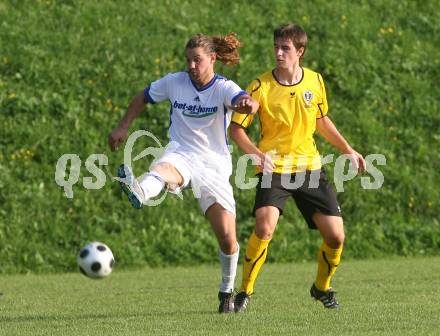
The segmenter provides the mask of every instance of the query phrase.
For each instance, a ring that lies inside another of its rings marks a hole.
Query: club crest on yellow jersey
[[[307,105],[310,105],[313,99],[313,93],[309,90],[308,90],[303,93],[304,100]]]

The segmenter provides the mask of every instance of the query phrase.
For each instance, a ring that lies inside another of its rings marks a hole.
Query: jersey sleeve
[[[318,76],[318,80],[320,88],[320,96],[317,106],[318,104],[318,109],[317,111],[316,118],[322,118],[327,115],[328,111],[328,106],[324,82],[322,77],[319,73]]]
[[[167,75],[153,82],[147,87],[144,90],[144,102],[153,104],[169,99],[169,90],[170,84],[172,77],[172,73]]]
[[[231,121],[232,122],[244,128],[247,128],[251,123],[253,119],[253,115],[249,114],[245,114],[234,112],[233,113]]]
[[[226,80],[224,83],[224,93],[225,91],[224,100],[224,105],[226,106],[230,106],[234,105],[238,98],[243,95],[248,93],[245,92],[247,91],[242,90],[236,83],[230,80]]]
[[[260,79],[257,78],[250,83],[246,90],[251,97],[254,98],[259,104],[263,103],[261,102],[262,94],[261,83]]]
[[[246,90],[249,95],[253,98],[261,105],[260,98],[261,100],[261,82],[258,78],[250,83]],[[232,116],[232,120],[231,121],[239,125],[244,128],[248,128],[248,126],[252,123],[254,116],[254,115],[245,114],[241,114],[236,112],[234,112]]]

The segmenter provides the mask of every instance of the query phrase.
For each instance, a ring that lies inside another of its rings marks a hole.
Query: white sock
[[[163,179],[160,175],[155,172],[149,172],[141,177],[140,182],[139,184],[144,192],[145,198],[147,200],[158,195],[161,192],[165,185],[165,183]]]
[[[233,255],[228,255],[224,254],[220,249],[219,251],[219,255],[221,263],[222,275],[222,280],[219,291],[226,293],[230,293],[234,291],[234,285],[237,268],[237,266],[239,255],[239,245],[237,242],[237,250]]]

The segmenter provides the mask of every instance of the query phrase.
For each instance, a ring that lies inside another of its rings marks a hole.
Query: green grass
[[[440,306],[438,302],[440,282],[440,257],[420,257],[342,262],[335,279],[334,285],[343,308],[337,311],[328,311],[309,298],[308,291],[315,274],[315,263],[287,264],[267,264],[262,270],[249,311],[244,314],[223,316],[216,313],[217,303],[218,266],[205,266],[186,268],[172,268],[146,269],[134,271],[117,271],[106,280],[90,280],[79,274],[39,275],[8,275],[0,277],[0,291],[4,293],[0,298],[0,335],[204,335],[429,335],[434,335],[439,329]]]

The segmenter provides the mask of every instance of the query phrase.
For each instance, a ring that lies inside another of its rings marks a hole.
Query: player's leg
[[[172,183],[176,181],[182,181],[183,179],[180,173],[171,165],[167,163],[162,163],[155,166],[151,171],[143,174],[138,180],[134,175],[130,167],[125,165],[121,165],[118,170],[118,177],[121,179],[120,184],[123,190],[127,195],[132,206],[138,209],[142,207],[149,199],[158,195],[167,183]]]
[[[326,308],[338,308],[339,306],[334,296],[334,292],[329,285],[340,261],[344,239],[345,237],[343,223],[335,193],[327,181],[324,171],[321,171],[318,188],[309,187],[310,172],[306,177],[306,180],[303,186],[294,193],[296,203],[311,229],[318,229],[324,239],[317,254],[318,267],[316,279],[311,288],[310,293],[312,297],[322,302]]]
[[[193,172],[193,176],[191,183],[194,195],[198,200],[202,210],[208,219],[219,243],[219,255],[221,266],[221,281],[218,294],[220,302],[218,311],[221,313],[230,313],[234,311],[234,285],[239,254],[239,246],[236,239],[235,202],[233,194],[233,190],[229,180],[232,169],[232,165],[229,157],[218,156],[215,160],[209,157],[203,158],[195,158],[191,161]]]
[[[240,290],[245,292],[250,296],[254,291],[254,285],[260,269],[266,259],[268,246],[276,227],[280,213],[279,208],[272,206],[263,206],[265,207],[258,208],[255,213],[256,219],[255,231],[251,235],[248,241],[246,251],[243,267],[243,273],[242,284]]]
[[[330,287],[330,283],[333,276],[340,261],[345,237],[342,217],[332,216],[319,213],[316,213],[313,217],[313,221],[323,237],[323,241],[318,253],[318,270],[315,284],[318,289],[322,291],[327,291]]]
[[[141,177],[140,184],[143,189],[148,197],[149,198],[155,197],[159,194],[163,187],[159,190],[158,186],[155,186],[155,181],[150,177],[152,176],[156,178],[159,177],[164,181],[170,190],[174,190],[184,184],[184,178],[181,173],[182,169],[181,168],[177,169],[173,164],[166,162],[162,162],[152,167],[151,173],[148,173]]]
[[[239,254],[239,246],[236,237],[235,215],[218,203],[214,203],[207,209],[205,213],[211,225],[219,244],[219,254],[221,265],[222,278],[219,290],[219,298],[220,302],[219,309],[219,313],[230,313],[234,311],[234,303],[233,292]]]
[[[339,308],[339,305],[335,297],[334,292],[330,285],[332,279],[340,262],[345,235],[344,234],[343,222],[342,217],[325,215],[320,213],[317,213],[312,217],[323,238],[323,241],[317,255],[318,266],[316,279],[310,290],[311,296],[323,303],[325,308]]]
[[[243,266],[243,273],[241,286],[235,300],[235,312],[244,312],[249,304],[250,298],[254,291],[254,285],[260,270],[266,259],[268,251],[268,246],[276,227],[279,217],[282,213],[285,202],[290,195],[281,185],[281,174],[272,174],[270,183],[263,182],[263,178],[269,178],[269,174],[264,176],[260,174],[255,197],[254,214],[256,218],[255,230],[251,235],[248,241]]]
[[[277,207],[271,206],[265,206],[257,209],[255,214],[256,218],[256,223],[255,230],[251,235],[247,243],[246,252],[244,259],[242,281],[240,289],[235,299],[235,312],[244,312],[249,304],[251,295],[254,293],[254,285],[260,270],[266,259],[268,251],[268,247],[277,224],[280,213],[280,211]]]
[[[151,171],[144,174],[137,179],[134,175],[130,167],[126,165],[121,165],[118,170],[118,175],[121,187],[128,197],[131,204],[136,208],[141,208],[144,204],[148,204],[148,200],[158,195],[167,184],[171,191],[177,187],[186,186],[189,182],[191,175],[190,169],[185,159],[177,153],[167,153],[152,167]]]

